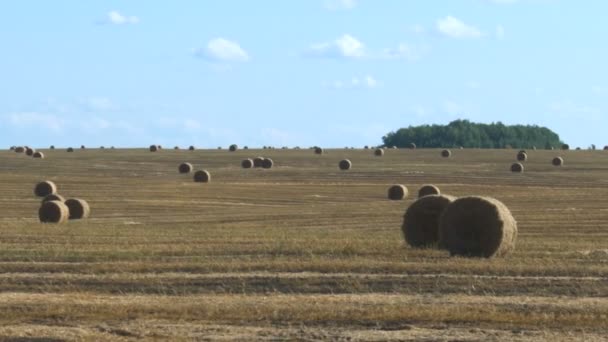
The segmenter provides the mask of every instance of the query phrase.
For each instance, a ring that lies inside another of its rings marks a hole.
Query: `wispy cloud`
[[[384,50],[380,57],[388,59],[402,59],[410,61],[415,61],[420,59],[429,49],[428,47],[424,46],[415,46],[404,43],[400,43],[396,48],[389,48]]]
[[[473,26],[469,25],[465,23],[461,20],[452,16],[445,16],[447,17],[437,20],[436,24],[436,28],[439,33],[443,35],[452,38],[463,39],[467,39],[482,38],[482,32],[477,28]]]
[[[376,79],[372,76],[368,75],[364,77],[354,77],[347,81],[340,81],[340,80],[329,83],[325,83],[324,86],[335,89],[348,89],[365,88],[370,89],[379,87],[382,84]]]
[[[137,24],[141,21],[140,20],[137,16],[132,16],[124,15],[119,12],[115,10],[108,12],[106,16],[106,23],[114,24],[118,25],[129,24]]]
[[[245,62],[249,61],[250,57],[248,53],[236,42],[223,38],[214,38],[208,42],[206,47],[195,50],[195,56],[215,62]]]
[[[342,36],[331,42],[328,42],[313,44],[304,54],[309,57],[325,58],[348,59],[359,58],[364,57],[366,53],[364,44],[356,38],[348,34]]]
[[[55,115],[36,112],[16,112],[8,114],[5,118],[5,121],[9,124],[15,127],[24,128],[40,127],[46,129],[56,132],[62,131],[65,125],[65,121],[59,117]]]
[[[325,0],[324,5],[325,8],[329,10],[350,10],[357,6],[357,1],[355,0]]]

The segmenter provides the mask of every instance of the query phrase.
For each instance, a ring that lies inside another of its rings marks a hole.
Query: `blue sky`
[[[2,2],[0,14],[0,39],[3,43],[0,67],[0,145],[67,146],[89,145],[142,146],[153,144],[212,147],[234,143],[252,146],[270,145],[343,147],[379,144],[384,133],[411,125],[445,123],[458,118],[481,122],[521,123],[548,126],[573,146],[606,145],[608,120],[608,27],[605,23],[608,2],[601,0],[576,1],[564,0],[306,0],[128,1],[46,1],[22,0]]]

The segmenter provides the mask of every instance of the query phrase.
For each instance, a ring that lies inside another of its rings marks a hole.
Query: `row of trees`
[[[503,148],[507,147],[518,148],[528,148],[535,147],[548,149],[552,148],[560,148],[563,144],[558,135],[554,132],[547,128],[534,125],[513,125],[509,126],[499,122],[489,124],[475,123],[465,120],[455,120],[446,125],[432,125],[412,126],[389,133],[382,138],[385,146],[408,147],[412,142],[418,147],[434,148],[451,147],[484,148]]]

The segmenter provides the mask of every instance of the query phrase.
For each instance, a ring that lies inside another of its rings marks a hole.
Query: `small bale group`
[[[57,193],[57,187],[53,181],[44,181],[36,184],[34,188],[34,194],[39,197],[43,197],[38,213],[40,222],[45,223],[64,223],[69,220],[82,219],[87,219],[90,215],[90,206],[85,200],[76,198],[66,199]]]

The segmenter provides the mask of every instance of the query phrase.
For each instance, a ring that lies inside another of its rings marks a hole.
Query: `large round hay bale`
[[[193,146],[189,146],[189,151],[194,151],[195,149],[195,147]]]
[[[37,151],[31,156],[34,158],[38,158],[43,159],[45,157],[43,153],[38,151]]]
[[[380,148],[376,148],[378,149],[375,149],[374,154],[376,156],[383,156],[384,154],[384,150]]]
[[[352,166],[352,162],[349,160],[348,159],[344,159],[339,162],[339,169],[342,170],[350,170]]]
[[[412,204],[405,212],[402,226],[402,230],[406,243],[413,247],[424,247],[437,246],[439,241],[439,220],[446,207],[455,200],[455,197],[443,195],[429,195],[421,197]]]
[[[315,154],[319,154],[320,155],[324,153],[324,150],[320,147],[314,147],[314,152]]]
[[[41,202],[43,203],[45,202],[54,201],[65,202],[65,198],[62,196],[58,194],[49,194],[43,198]]]
[[[65,201],[65,205],[69,208],[69,220],[78,219],[87,219],[90,215],[90,208],[88,203],[85,200],[73,198]]]
[[[238,147],[236,144],[233,144],[229,146],[229,150],[230,152],[234,152],[237,151]]]
[[[157,152],[158,150],[158,146],[156,145],[150,145],[149,147],[149,151],[152,152]]]
[[[29,148],[26,148],[25,153],[28,156],[33,156],[33,155],[36,151],[35,149],[31,148],[27,147]]]
[[[185,162],[180,164],[179,163],[178,169],[179,173],[183,174],[190,173],[192,172],[193,168],[192,164]]]
[[[210,180],[211,176],[209,172],[205,170],[200,170],[195,172],[193,178],[195,183],[196,182],[206,183],[210,182]]]
[[[49,201],[41,204],[38,213],[40,222],[45,223],[64,223],[68,221],[69,217],[69,209],[63,202],[55,201]]]
[[[552,159],[552,165],[555,166],[563,166],[564,161],[562,157],[556,157]]]
[[[514,249],[517,236],[517,224],[508,208],[501,202],[493,198],[473,196],[457,199],[447,206],[440,218],[439,227],[439,243],[442,248],[446,248],[452,255],[457,255],[489,258],[503,256]]]
[[[274,163],[272,159],[270,158],[264,158],[264,160],[262,162],[262,168],[267,169],[269,169],[273,167],[274,165]]]
[[[408,147],[411,149],[416,149],[416,144],[412,142],[413,143],[410,143]]]
[[[253,159],[254,166],[255,168],[262,167],[263,162],[265,158],[261,157],[257,157]]]
[[[57,192],[57,187],[55,183],[51,181],[43,181],[36,184],[34,190],[34,194],[38,197],[43,197],[47,196],[51,194],[56,194]]]
[[[524,171],[524,167],[523,164],[519,163],[513,163],[510,168],[511,172],[520,173],[522,173]]]
[[[21,146],[18,146],[17,148],[16,146],[14,151],[17,153],[23,153],[25,152],[25,148]]]
[[[526,152],[523,152],[521,151],[517,154],[516,159],[521,162],[526,161],[528,157]]]
[[[391,200],[402,200],[406,198],[408,194],[408,190],[406,186],[399,184],[395,184],[397,185],[392,185],[388,190],[388,198]]]
[[[72,147],[68,147],[67,150],[67,152],[74,152],[74,149]]]
[[[451,151],[449,149],[445,149],[441,151],[441,156],[445,158],[447,158],[451,156]]]
[[[562,150],[569,150],[570,148],[568,144],[563,144],[561,147]]]
[[[440,189],[436,186],[431,184],[427,184],[422,186],[419,190],[418,195],[419,198],[426,196],[433,195],[440,195]]]
[[[248,158],[243,160],[242,160],[241,164],[242,168],[248,169],[253,167],[254,165],[254,161],[252,159]]]

